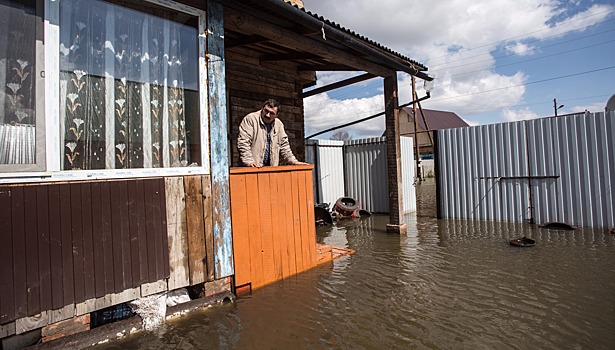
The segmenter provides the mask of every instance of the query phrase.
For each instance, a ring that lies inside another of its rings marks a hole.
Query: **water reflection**
[[[356,253],[279,283],[265,287],[231,305],[210,308],[166,325],[163,338],[143,333],[104,348],[203,348],[278,349],[283,348],[314,349],[400,349],[422,348],[443,349],[533,349],[538,348],[613,349],[615,342],[615,260],[613,254],[615,236],[601,230],[579,229],[572,231],[547,230],[525,224],[439,220],[424,212],[405,216],[409,234],[402,236],[386,233],[387,216],[374,216],[365,219],[345,221],[317,232],[319,241],[355,249]],[[537,244],[529,248],[512,247],[507,240],[520,234],[534,238]]]

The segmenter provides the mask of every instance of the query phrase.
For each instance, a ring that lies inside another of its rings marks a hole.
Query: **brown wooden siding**
[[[231,169],[230,183],[235,267],[235,282],[237,286],[251,284],[253,289],[288,277],[316,266],[317,260],[312,185],[312,166],[300,166],[265,167],[261,169],[245,168],[237,168]]]
[[[79,182],[55,184],[9,185],[0,186],[0,301],[0,324],[5,324],[19,318],[81,302],[163,279],[169,276],[169,257],[166,227],[166,205],[164,180],[160,178],[95,182]]]

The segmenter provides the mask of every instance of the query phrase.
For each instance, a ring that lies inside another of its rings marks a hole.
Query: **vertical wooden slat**
[[[119,200],[120,214],[119,218],[121,230],[121,247],[122,255],[121,259],[122,263],[123,283],[123,289],[134,287],[132,281],[132,271],[131,250],[130,237],[129,216],[129,212],[128,185],[129,181],[122,180],[117,182],[120,191]]]
[[[309,251],[308,255],[310,258],[310,266],[314,266],[317,264],[316,241],[316,232],[314,212],[314,196],[313,191],[312,172],[307,170],[302,171],[304,178],[304,186],[306,193],[305,205],[306,207],[306,213],[307,217],[305,221],[308,235],[307,234],[308,251]]]
[[[93,237],[92,216],[92,200],[91,183],[82,183],[81,188],[82,227],[83,249],[83,259],[84,263],[83,267],[84,287],[84,299],[90,299],[96,297],[95,284],[94,255]],[[98,201],[98,197],[96,197],[96,201]]]
[[[13,269],[14,283],[15,317],[18,318],[27,316],[27,307],[26,254],[26,250],[24,220],[24,195],[22,187],[13,187],[11,192],[12,198],[12,216],[13,240]]]
[[[119,181],[111,181],[109,185],[111,204],[111,224],[112,246],[113,268],[113,274],[114,288],[113,292],[120,292],[128,288],[128,287],[125,283],[123,255],[122,244],[122,211],[123,209],[120,196],[121,189]]]
[[[59,187],[60,193],[60,211],[61,241],[62,263],[62,279],[63,305],[74,304],[74,288],[73,249],[72,229],[71,225],[72,219],[70,185],[64,184]]]
[[[62,268],[63,264],[62,257],[62,232],[61,223],[62,219],[60,193],[60,185],[49,185],[48,190],[49,223],[50,241],[50,259],[51,277],[52,309],[58,309],[64,306],[63,285],[63,272]]]
[[[168,284],[169,290],[181,288],[189,285],[188,248],[185,207],[183,177],[170,177],[165,179],[166,209],[169,257],[170,273]]]
[[[292,196],[292,175],[289,173],[284,176],[283,183],[284,193],[286,194],[285,217],[287,243],[287,247],[289,267],[289,274],[293,275],[299,272],[296,253],[295,244],[296,235],[295,234],[295,221],[294,212],[295,208],[294,203],[294,199]]]
[[[74,292],[75,303],[79,303],[85,301],[84,265],[83,242],[82,218],[84,209],[81,204],[81,184],[77,183],[69,184],[70,188],[71,227],[72,235],[73,274]]]
[[[305,269],[309,269],[313,266],[312,262],[313,258],[310,254],[310,246],[315,245],[315,241],[313,244],[309,242],[309,238],[308,225],[315,223],[313,220],[310,224],[307,220],[309,219],[307,212],[307,193],[304,174],[301,172],[296,172],[297,176],[295,185],[298,187],[299,195],[298,202],[299,200],[299,213],[301,218],[300,221],[302,254]]]
[[[24,186],[24,222],[26,249],[25,248],[26,262],[26,275],[27,311],[27,315],[32,315],[40,313],[40,291],[39,268],[38,233],[37,210],[37,200],[36,187],[32,186]]]
[[[168,237],[166,215],[166,190],[164,181],[163,177],[158,180],[159,190],[160,188],[159,200],[161,211],[160,217],[161,219],[161,226],[162,234],[161,232],[162,244],[161,249],[163,253],[163,278],[168,278],[170,274],[169,256],[168,245]]]
[[[246,184],[246,176],[242,174],[230,175],[230,183],[232,216],[233,236],[233,253],[235,260],[235,282],[238,287],[252,282],[251,275],[251,262],[248,217],[247,197]]]
[[[140,221],[139,214],[139,205],[143,203],[144,198],[138,196],[138,188],[143,186],[143,180],[133,180],[135,181],[130,181],[127,189],[128,191],[129,210],[128,214],[129,234],[130,240],[129,244],[130,248],[132,284],[132,287],[137,287],[143,282],[141,279],[141,268],[139,244]]]
[[[103,248],[104,252],[103,256],[104,260],[104,267],[105,295],[116,291],[114,273],[115,272],[114,245],[112,205],[112,190],[110,182],[103,182],[101,185],[101,203],[102,201],[101,209],[103,241]]]
[[[204,175],[202,178],[202,183],[204,199],[203,198],[204,218],[205,242],[206,264],[206,268],[205,272],[207,281],[213,281],[215,278],[215,267],[214,244],[215,244],[213,230],[212,204],[211,179],[210,175]]]
[[[156,221],[155,222],[157,230],[156,235],[157,271],[156,280],[167,278],[169,276],[168,257],[168,249],[167,251],[168,243],[166,233],[166,218],[165,209],[164,186],[164,182],[162,178],[155,179],[152,179],[155,188],[154,197],[156,205],[155,214]],[[154,282],[153,280],[148,282]]]
[[[259,173],[257,177],[258,179],[259,205],[258,209],[260,225],[260,232],[262,253],[263,269],[263,275],[264,283],[269,283],[275,281],[275,267],[273,247],[272,217],[271,212],[272,207],[270,185],[270,173]]]
[[[292,208],[294,245],[295,259],[297,267],[297,273],[301,272],[305,270],[304,258],[302,250],[301,223],[301,219],[299,201],[299,189],[297,185],[298,179],[296,171],[290,174],[291,180],[291,196],[289,199],[292,204]]]
[[[148,265],[148,281],[156,281],[156,247],[155,236],[157,231],[155,225],[155,204],[153,203],[154,197],[151,182],[147,181],[144,184],[145,212],[146,222],[146,232],[148,253],[147,257]]]
[[[40,296],[41,310],[52,310],[51,266],[50,249],[50,217],[48,192],[49,186],[36,186],[37,204],[36,208],[38,219],[37,223],[38,227],[39,268]]]
[[[285,249],[285,240],[282,228],[280,224],[283,224],[283,218],[281,214],[281,211],[285,205],[285,198],[284,193],[278,193],[278,183],[283,173],[274,172],[269,175],[269,184],[271,203],[271,211],[270,215],[272,234],[272,243],[274,267],[274,280],[281,280],[283,277],[283,261],[287,259],[287,254],[282,255],[283,249]]]
[[[205,257],[205,244],[203,214],[203,192],[200,176],[186,176],[184,179],[186,202],[186,212],[188,235],[189,268],[190,284],[193,285],[205,281],[205,276],[203,260]]]
[[[6,187],[0,186],[0,193],[0,221],[0,249],[0,324],[4,324],[15,319],[14,281],[13,278],[13,248],[12,225],[12,205],[11,196],[12,192],[11,187]]]
[[[280,202],[278,206],[278,210],[275,215],[277,219],[276,225],[278,230],[279,244],[280,268],[281,268],[282,278],[286,278],[290,276],[291,262],[291,258],[294,265],[294,256],[291,257],[289,250],[289,241],[292,237],[292,231],[288,229],[288,224],[292,224],[287,216],[288,202],[285,190],[285,178],[288,173],[283,174],[275,174],[275,181],[274,181],[278,195],[277,197]]]
[[[104,244],[103,223],[103,217],[101,185],[98,181],[91,184],[91,195],[94,199],[91,204],[92,220],[92,234],[93,254],[94,270],[95,292],[95,297],[101,297],[105,295],[105,269]]]
[[[140,284],[148,280],[148,260],[147,238],[146,223],[145,200],[145,186],[144,181],[136,181],[135,186],[134,202],[132,202],[131,209],[136,216],[134,219],[131,215],[130,222],[132,226],[135,222],[137,224],[137,228],[138,258],[138,280]],[[136,268],[133,265],[133,270]]]
[[[261,239],[259,235],[261,230],[260,225],[260,220],[255,220],[250,218],[257,216],[254,214],[259,213],[260,199],[257,189],[258,187],[257,174],[245,174],[246,182],[246,187],[247,211],[248,215],[246,218],[248,221],[249,242],[250,246],[250,258],[251,272],[252,286],[255,287],[262,285],[264,280],[263,274],[263,265]]]

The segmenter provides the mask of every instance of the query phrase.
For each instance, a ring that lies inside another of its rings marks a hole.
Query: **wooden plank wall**
[[[149,179],[0,186],[0,326],[16,319],[37,314],[47,310],[55,310],[71,305],[161,280],[169,276],[169,254],[167,238],[165,183],[162,178]]]
[[[212,212],[211,175],[195,175],[194,176],[174,177],[165,178],[166,194],[168,243],[170,272],[167,289],[172,290],[213,280],[215,279],[214,246]]]
[[[244,116],[261,108],[264,101],[270,98],[275,98],[282,104],[280,119],[284,124],[294,154],[301,160],[305,160],[304,129],[304,117],[303,100],[300,96],[303,90],[303,85],[316,80],[314,72],[298,71],[297,64],[290,61],[261,61],[261,56],[270,52],[266,47],[261,51],[256,51],[240,46],[234,46],[225,49],[226,73],[226,84],[229,94],[230,147],[231,161],[231,166],[240,166],[237,149],[238,128]],[[225,28],[231,28],[235,31],[245,31],[239,22],[232,20],[237,16],[245,16],[244,20],[257,21],[253,17],[225,8]],[[246,37],[253,34],[246,32]]]
[[[248,284],[255,288],[286,278],[316,266],[317,262],[313,201],[312,176],[312,165],[296,166],[266,167],[261,169],[245,168],[232,168],[230,179],[233,237],[235,264],[235,283],[238,287]]]

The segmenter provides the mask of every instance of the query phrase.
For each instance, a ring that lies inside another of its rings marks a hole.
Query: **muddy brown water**
[[[168,322],[155,333],[140,333],[97,347],[101,349],[465,349],[615,349],[615,236],[605,230],[581,229],[566,231],[543,229],[532,225],[435,219],[434,184],[428,180],[417,187],[417,214],[407,215],[408,234],[402,236],[385,233],[388,216],[373,216],[362,220],[348,221],[318,231],[318,241],[357,250],[355,254],[318,267],[300,275],[257,290],[233,303],[211,307]],[[536,246],[524,248],[509,246],[509,238],[525,235],[536,240]]]

